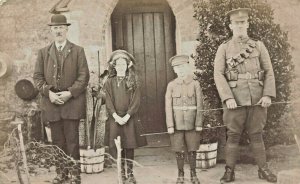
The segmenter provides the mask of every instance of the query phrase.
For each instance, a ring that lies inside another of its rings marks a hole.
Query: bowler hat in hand
[[[60,14],[56,14],[51,17],[51,22],[47,25],[52,26],[66,25],[68,26],[72,24],[68,23],[67,24],[67,19],[64,15]]]

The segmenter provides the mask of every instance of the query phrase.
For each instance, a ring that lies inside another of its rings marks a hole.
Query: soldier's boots
[[[200,182],[197,176],[196,171],[195,169],[192,169],[190,173],[191,177],[191,183],[194,184],[200,184]]]
[[[183,169],[179,169],[178,171],[178,175],[177,179],[176,184],[184,184],[184,170]]]
[[[234,181],[235,180],[235,176],[234,169],[229,167],[230,166],[225,166],[225,172],[223,176],[220,180],[220,182],[221,184]]]
[[[267,180],[269,182],[276,183],[277,181],[277,176],[273,174],[267,166],[266,166],[259,168],[258,173],[259,178],[262,179]]]

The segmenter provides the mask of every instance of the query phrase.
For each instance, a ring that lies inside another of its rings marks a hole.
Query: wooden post
[[[27,164],[27,160],[26,156],[24,143],[23,138],[22,130],[22,126],[21,126],[24,122],[22,120],[18,119],[15,119],[17,120],[11,123],[17,125],[18,132],[20,145],[20,149],[21,151],[22,157],[24,168],[26,175],[27,179],[27,183],[30,184],[30,177],[28,168]]]
[[[121,143],[121,139],[119,135],[117,138],[117,139],[114,140],[116,145],[117,151],[117,164],[118,180],[118,184],[123,184],[121,172],[121,150],[122,152]]]

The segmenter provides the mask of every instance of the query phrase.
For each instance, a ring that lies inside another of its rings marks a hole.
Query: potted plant
[[[206,169],[211,168],[215,166],[217,162],[218,150],[218,145],[224,143],[225,137],[225,128],[222,121],[222,112],[220,108],[216,108],[216,101],[218,100],[211,101],[207,99],[209,99],[207,95],[212,93],[208,93],[204,94],[204,99],[206,99],[204,102],[204,109],[214,109],[212,110],[204,111],[203,130],[201,133],[200,147],[197,151],[197,168],[202,169]],[[220,148],[219,151],[223,151]]]

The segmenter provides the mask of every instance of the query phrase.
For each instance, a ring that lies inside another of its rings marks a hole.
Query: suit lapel
[[[57,67],[57,60],[56,53],[55,48],[56,50],[55,45],[55,43],[53,42],[50,47],[50,48],[48,52],[50,57],[54,62]]]
[[[64,63],[70,53],[71,53],[73,44],[67,40],[64,50],[64,56],[62,60],[61,67],[61,72],[64,66]]]

